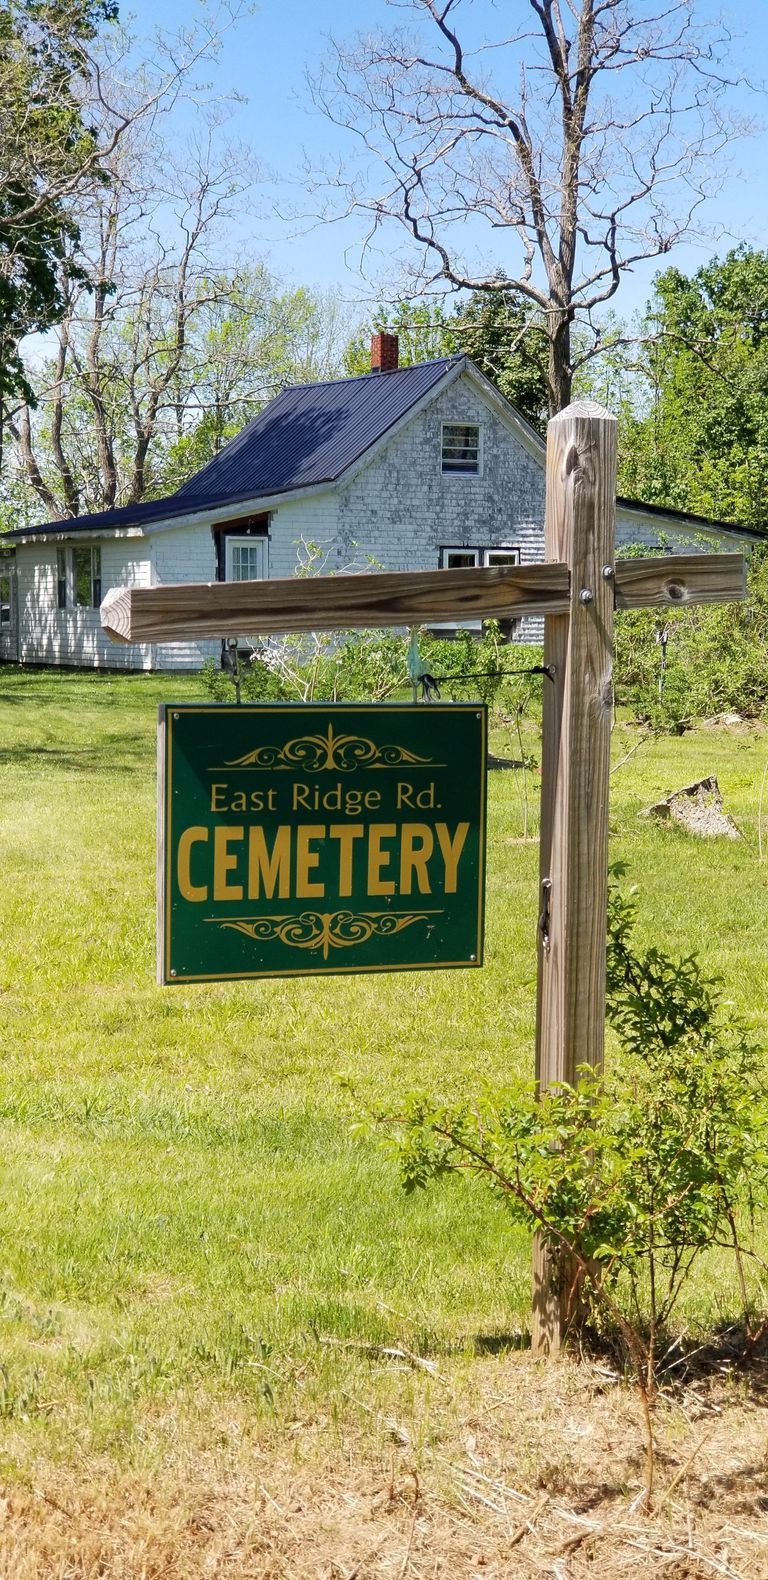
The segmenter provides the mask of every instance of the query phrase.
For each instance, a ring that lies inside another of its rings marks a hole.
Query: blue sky
[[[239,253],[250,247],[290,283],[335,290],[345,301],[370,300],[377,295],[377,282],[365,284],[358,271],[357,223],[349,221],[306,231],[279,218],[274,210],[306,209],[312,205],[301,180],[306,150],[314,162],[352,152],[344,137],[312,109],[304,74],[326,51],[329,30],[342,37],[380,25],[392,26],[399,14],[381,0],[334,0],[332,6],[307,0],[266,0],[228,33],[212,79],[220,91],[234,90],[247,101],[232,112],[230,132],[247,141],[276,178],[256,190],[260,217],[245,217],[235,240]],[[681,247],[667,260],[692,271],[715,251],[722,254],[735,239],[743,239],[756,246],[768,247],[768,98],[750,97],[743,110],[758,121],[757,130],[733,150],[731,174],[708,219],[727,230],[729,236]],[[735,57],[761,73],[768,58],[768,3],[764,0],[739,0]],[[138,32],[148,32],[157,24],[171,28],[189,22],[195,14],[188,0],[134,0],[131,10]],[[626,278],[613,304],[624,315],[643,305],[658,262],[640,266],[634,275]],[[522,8],[522,0],[477,0],[478,7],[487,11],[489,29]],[[698,12],[709,17],[721,11],[715,0],[696,0]],[[504,262],[504,247],[499,243],[498,260]]]

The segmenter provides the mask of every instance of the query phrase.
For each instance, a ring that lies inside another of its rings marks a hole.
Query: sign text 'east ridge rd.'
[[[477,704],[414,710],[412,705],[272,705],[256,706],[168,706],[161,709],[160,752],[159,976],[165,982],[257,976],[409,969],[481,964],[485,829],[486,715]]]

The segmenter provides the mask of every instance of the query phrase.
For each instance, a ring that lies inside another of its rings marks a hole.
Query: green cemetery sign
[[[482,964],[485,837],[486,711],[478,704],[437,706],[332,704],[180,705],[160,709],[159,976],[162,983],[255,977],[471,966]]]

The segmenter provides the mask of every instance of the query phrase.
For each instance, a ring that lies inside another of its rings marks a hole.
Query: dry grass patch
[[[767,1368],[754,1368],[748,1384],[721,1375],[697,1382],[659,1408],[659,1491],[654,1513],[647,1518],[637,1509],[642,1487],[642,1436],[636,1400],[605,1365],[564,1361],[547,1365],[519,1353],[480,1360],[462,1377],[449,1375],[442,1409],[431,1399],[431,1439],[417,1447],[420,1405],[414,1397],[412,1419],[372,1416],[369,1433],[351,1424],[298,1420],[274,1441],[252,1437],[246,1415],[205,1416],[208,1445],[192,1425],[164,1423],[174,1447],[153,1472],[119,1472],[107,1463],[66,1470],[39,1463],[27,1484],[7,1487],[0,1501],[0,1573],[4,1580],[208,1580],[437,1580],[506,1580],[513,1576],[548,1575],[558,1580],[639,1575],[687,1580],[719,1575],[735,1580],[763,1580],[768,1572],[768,1422],[763,1403]]]

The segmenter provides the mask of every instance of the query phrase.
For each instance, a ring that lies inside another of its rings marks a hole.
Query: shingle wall
[[[359,474],[334,494],[287,503],[274,512],[270,537],[270,576],[292,574],[299,538],[320,542],[328,556],[328,569],[339,572],[347,568],[379,567],[391,570],[433,569],[439,567],[441,546],[517,547],[525,564],[543,561],[544,472],[540,464],[478,394],[470,380],[462,377],[417,414]],[[445,421],[479,423],[481,431],[482,471],[480,476],[441,473],[442,425]],[[533,641],[536,623],[521,622],[520,637]]]
[[[419,413],[359,475],[339,491],[338,564],[355,556],[370,556],[393,571],[437,568],[441,546],[518,547],[526,563],[543,559],[544,474],[541,466],[480,396],[467,378],[460,378]],[[481,435],[482,461],[481,476],[441,473],[442,422],[478,423]]]
[[[208,583],[216,580],[216,565],[214,544],[210,524],[205,523],[164,530],[153,535],[151,542],[151,585],[171,583]],[[152,644],[152,668],[158,670],[198,670],[207,657],[220,658],[221,642],[201,641]]]
[[[616,535],[617,547],[637,546],[649,549],[663,548],[664,552],[672,554],[681,553],[737,552],[745,546],[724,534],[720,536],[681,528],[672,530],[652,517],[640,518],[634,513],[626,514],[619,509],[617,516],[617,528]]]
[[[114,644],[102,631],[98,609],[68,606],[61,611],[57,606],[57,548],[55,543],[19,545],[16,553],[19,636],[18,656],[22,662],[56,664],[98,668],[149,669],[151,665],[149,645]],[[101,542],[102,596],[110,587],[127,585],[150,586],[149,547],[143,540],[112,539]]]
[[[270,577],[279,578],[294,575],[299,554],[303,553],[302,544],[316,544],[324,557],[329,556],[328,570],[338,571],[346,563],[340,558],[338,540],[339,514],[338,494],[334,491],[287,501],[272,512],[270,524],[268,549]]]

